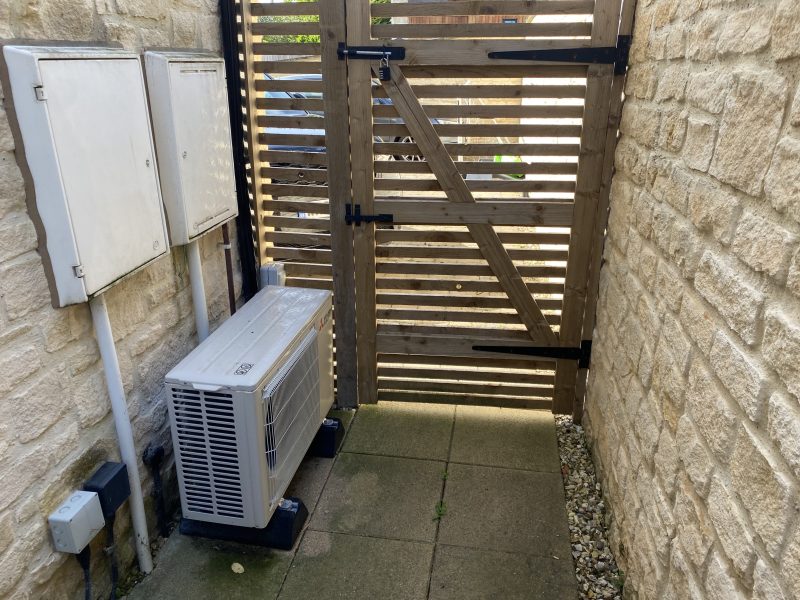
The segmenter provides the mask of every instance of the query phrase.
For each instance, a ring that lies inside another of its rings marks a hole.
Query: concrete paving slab
[[[551,412],[507,408],[458,406],[456,413],[453,441],[450,457],[451,462],[552,472],[561,472],[554,418]]]
[[[279,596],[280,600],[414,600],[426,598],[433,544],[382,539],[308,530],[305,535]]]
[[[261,600],[270,600],[276,598],[294,553],[185,536],[174,532],[156,557],[156,567],[152,573],[135,587],[127,597],[130,600],[207,600],[257,598]],[[244,572],[236,574],[231,568],[232,563],[240,563],[244,568]]]
[[[445,463],[433,461],[346,453],[340,453],[330,475],[310,525],[310,529],[405,540],[434,541],[437,523],[433,520],[435,508],[441,496]]]
[[[301,498],[310,514],[314,511],[322,492],[326,480],[334,463],[334,459],[307,456],[300,465],[284,495]]]
[[[350,452],[439,460],[447,460],[455,406],[413,404],[398,402],[382,402],[377,405],[365,405],[360,408],[345,442],[344,450]]]
[[[505,600],[575,600],[577,596],[577,586],[571,558],[560,560],[529,555],[438,545],[436,549],[429,596],[429,600],[492,600],[498,598]]]
[[[447,514],[441,520],[438,541],[443,544],[552,557],[566,561],[570,560],[569,534],[561,474],[456,464],[449,464],[444,499]]]

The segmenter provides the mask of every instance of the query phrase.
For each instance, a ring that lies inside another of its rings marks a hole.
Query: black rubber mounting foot
[[[337,418],[326,418],[320,427],[309,449],[308,454],[312,456],[327,458],[334,458],[338,451],[344,438],[344,427],[342,421]]]
[[[284,550],[291,550],[297,539],[308,516],[308,511],[303,502],[297,498],[291,497],[284,499],[274,513],[267,526],[261,529],[206,522],[192,519],[182,518],[180,524],[180,533],[184,535],[229,541]]]

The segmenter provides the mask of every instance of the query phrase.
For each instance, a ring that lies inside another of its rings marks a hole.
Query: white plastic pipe
[[[204,341],[209,335],[209,321],[205,295],[203,276],[199,244],[199,240],[193,240],[188,244],[186,249],[188,261],[193,304],[198,338],[200,342]]]
[[[130,502],[136,549],[140,570],[145,574],[151,573],[153,567],[146,519],[136,453],[125,393],[106,303],[102,294],[90,300],[90,307],[101,357],[103,362],[106,381],[111,401],[112,411],[117,434],[121,457],[126,466],[131,490]]]

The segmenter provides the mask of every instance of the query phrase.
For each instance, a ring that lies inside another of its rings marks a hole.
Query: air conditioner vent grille
[[[180,461],[187,509],[199,513],[234,518],[244,518],[244,501],[236,436],[233,398],[231,394],[202,391],[186,388],[173,388],[171,392],[177,441],[177,453]]]

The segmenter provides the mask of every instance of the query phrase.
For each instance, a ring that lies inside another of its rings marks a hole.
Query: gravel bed
[[[585,439],[583,427],[573,424],[572,419],[566,416],[556,416],[556,422],[562,474],[565,488],[572,552],[579,592],[582,599],[621,599],[622,578],[608,544],[604,503],[600,484],[596,480],[595,469]]]

